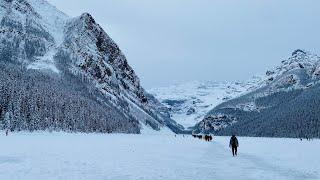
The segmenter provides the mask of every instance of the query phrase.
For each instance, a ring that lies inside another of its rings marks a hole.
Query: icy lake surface
[[[12,133],[6,137],[1,131],[0,142],[0,179],[47,180],[55,179],[68,180],[92,180],[134,180],[138,179],[155,180],[176,180],[239,179],[243,180],[258,179],[268,179],[277,180],[286,179],[290,180],[299,179],[320,179],[320,140],[309,141],[295,139],[253,138],[238,137],[240,146],[237,158],[232,156],[228,145],[229,137],[214,137],[214,142],[207,142],[188,136],[165,134],[158,133],[137,135],[109,134],[78,134],[56,133]]]

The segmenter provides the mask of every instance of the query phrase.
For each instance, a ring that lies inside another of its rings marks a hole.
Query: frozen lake
[[[320,179],[320,140],[309,141],[294,139],[259,138],[250,138],[238,137],[240,146],[237,157],[233,157],[228,146],[229,137],[215,137],[213,142],[207,142],[188,136],[176,136],[167,134],[133,135],[114,134],[110,135],[94,134],[41,133],[23,133],[11,134],[7,137],[1,132],[0,141],[0,179],[46,180],[55,179],[69,180],[71,179],[82,180],[92,179],[97,180],[140,179],[157,180],[163,179],[167,180],[216,179],[241,179],[245,180],[256,179],[270,179],[274,180],[285,179]]]

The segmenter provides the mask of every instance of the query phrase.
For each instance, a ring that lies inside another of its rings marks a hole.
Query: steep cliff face
[[[158,130],[169,125],[171,129],[177,132],[182,132],[182,127],[177,124],[162,112],[167,110],[154,98],[146,93],[141,86],[138,78],[118,46],[97,23],[90,14],[85,13],[78,17],[74,18],[70,18],[43,0],[0,0],[0,5],[1,11],[0,15],[1,21],[0,38],[1,42],[0,47],[0,62],[14,65],[27,73],[38,71],[44,74],[51,74],[50,77],[54,77],[54,80],[63,81],[60,85],[67,89],[70,86],[84,86],[80,89],[74,88],[71,90],[81,94],[86,92],[90,94],[90,98],[96,102],[113,109],[131,122],[140,122],[156,130]]]
[[[69,55],[71,61],[66,63],[70,66],[67,68],[75,73],[80,73],[85,75],[93,81],[99,89],[115,96],[125,95],[126,96],[136,103],[143,104],[143,103],[147,104],[147,99],[144,91],[140,84],[139,79],[135,74],[134,70],[129,66],[125,57],[119,48],[114,42],[95,21],[90,14],[83,14],[82,16],[72,19],[66,24],[65,31],[65,38],[63,43],[59,49],[59,53],[63,53]]]

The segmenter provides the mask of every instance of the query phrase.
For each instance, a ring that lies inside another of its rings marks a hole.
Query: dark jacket
[[[232,147],[238,147],[239,145],[237,138],[234,136],[232,136],[230,140],[230,142],[229,146]]]

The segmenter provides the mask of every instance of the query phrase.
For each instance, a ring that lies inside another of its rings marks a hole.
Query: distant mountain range
[[[187,83],[183,83],[174,85],[168,87],[154,88],[147,91],[155,96],[163,104],[167,107],[172,118],[182,125],[186,128],[191,128],[197,123],[204,119],[205,115],[216,106],[221,103],[231,99],[239,96],[251,90],[260,80],[258,77],[246,82],[212,82],[208,81],[204,82],[200,82],[196,81]]]
[[[99,25],[90,14],[85,13],[78,17],[72,19],[44,0],[0,0],[0,74],[0,123],[3,128],[9,128],[13,130],[56,130],[90,132],[106,132],[139,133],[142,127],[160,130],[165,127],[169,127],[173,132],[183,133],[183,127],[170,118],[167,108],[151,95],[146,92],[140,84],[139,79],[118,46]]]
[[[150,91],[164,104],[171,110],[171,114],[173,118],[182,124],[189,126],[196,122],[195,126],[191,128],[194,133],[213,133],[219,135],[228,135],[235,134],[245,136],[291,137],[320,137],[320,86],[319,82],[320,78],[320,58],[316,55],[298,49],[292,53],[291,57],[281,62],[281,65],[272,70],[267,71],[265,75],[247,83],[197,83],[193,85],[186,85],[174,86]],[[183,122],[188,119],[187,123]]]

